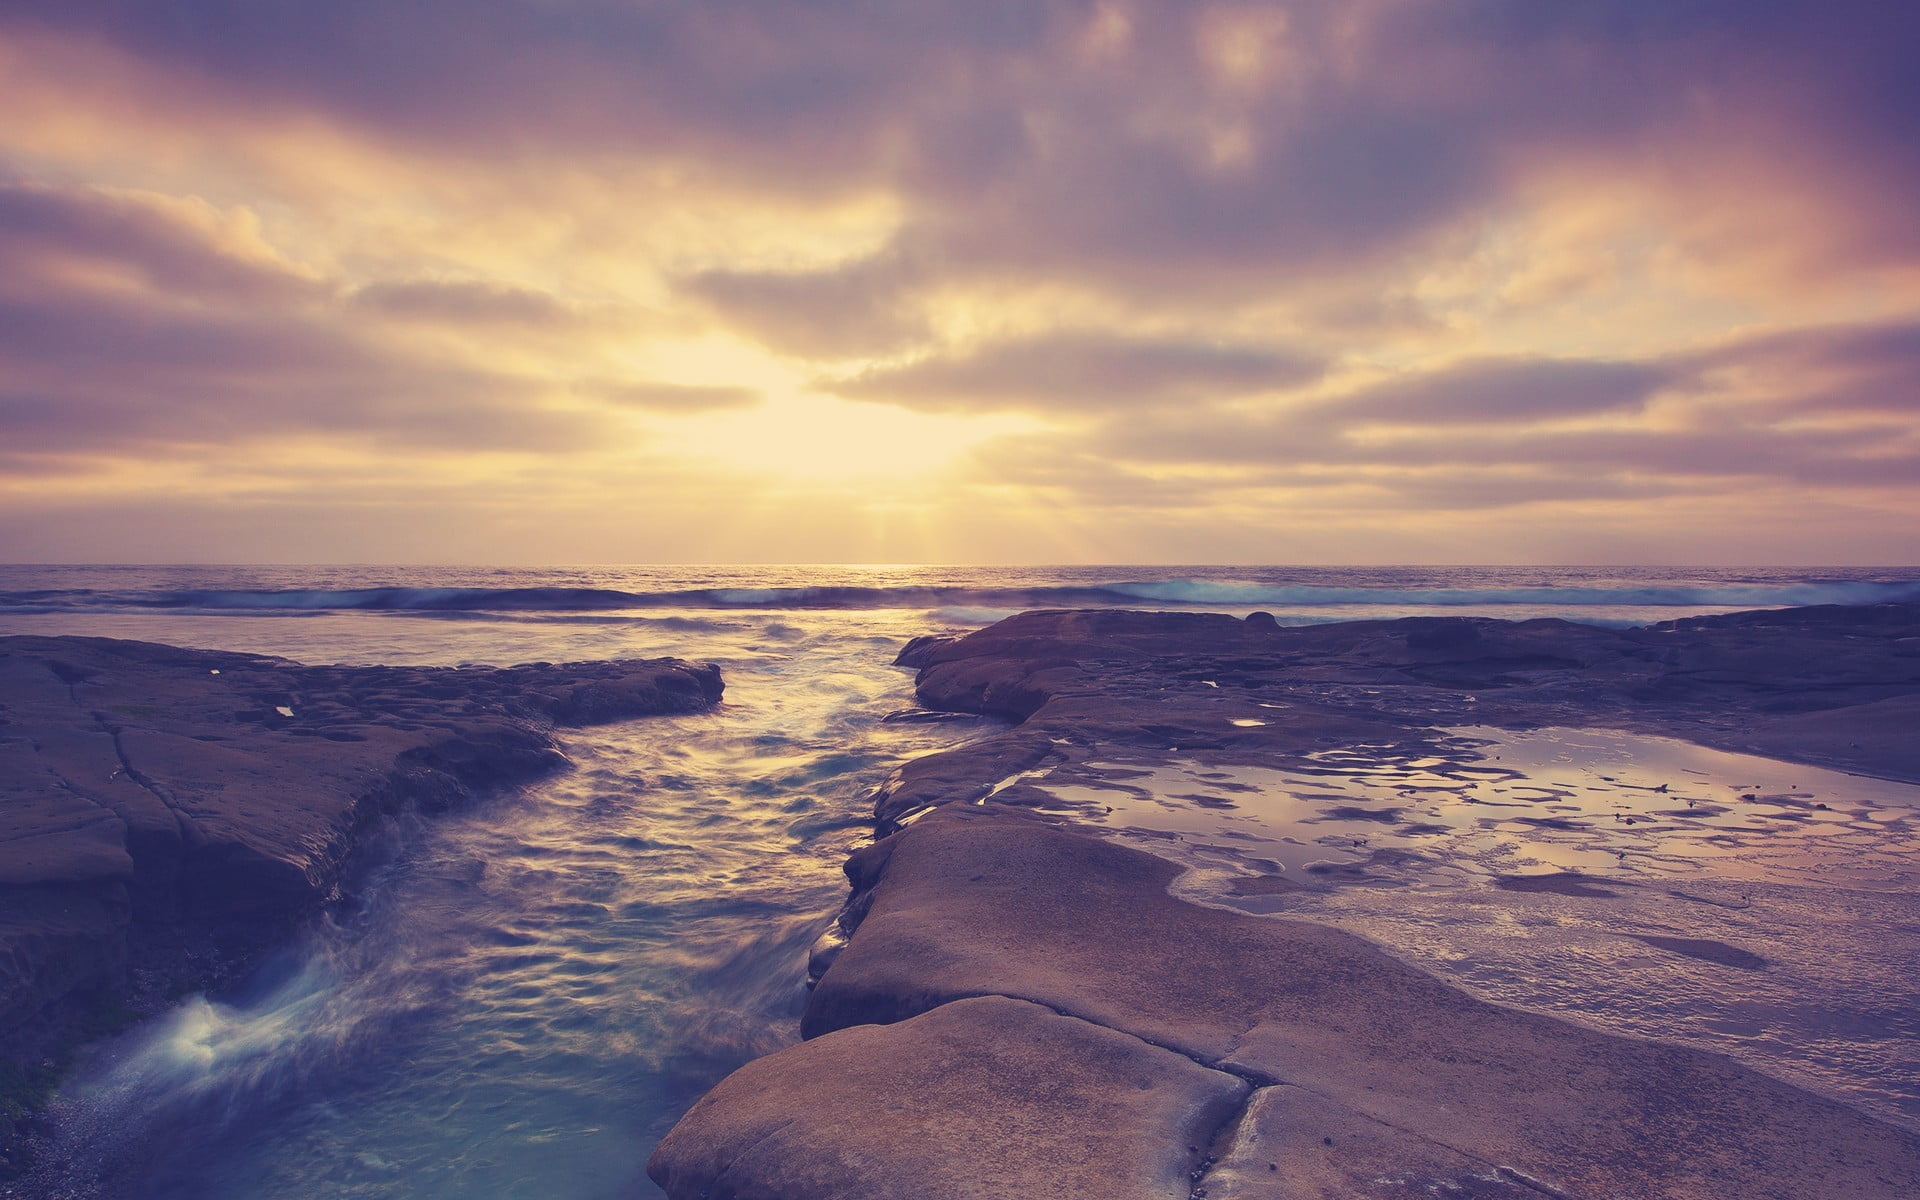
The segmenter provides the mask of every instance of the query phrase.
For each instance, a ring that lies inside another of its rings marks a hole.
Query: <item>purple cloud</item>
[[[1124,283],[1134,289],[1271,290],[1277,269],[1328,273],[1437,253],[1463,220],[1501,202],[1535,165],[1672,154],[1705,159],[1763,142],[1794,185],[1829,188],[1847,199],[1834,218],[1862,222],[1861,244],[1912,253],[1909,211],[1920,173],[1906,152],[1920,133],[1920,104],[1905,48],[1920,40],[1920,17],[1907,5],[1818,5],[1806,0],[1605,0],[1568,6],[1513,0],[1253,5],[1286,18],[1271,81],[1235,91],[1203,52],[1213,5],[1120,3],[1135,32],[1107,63],[1088,58],[1084,45],[1098,8],[1090,2],[1003,6],[935,0],[880,6],[825,6],[794,0],[455,4],[296,0],[195,0],[162,6],[123,0],[74,0],[0,12],[0,26],[110,45],[236,107],[317,115],[428,152],[507,162],[608,154],[697,165],[795,199],[886,186],[908,199],[904,230],[941,273],[1018,271]],[[801,281],[721,273],[697,283],[751,326],[768,324],[754,298]],[[1216,133],[1238,146],[1224,160],[1208,148]]]
[[[1293,388],[1317,378],[1325,366],[1317,357],[1294,350],[1193,340],[1057,331],[1014,341],[993,343],[959,354],[928,357],[903,366],[879,368],[826,385],[839,394],[929,411],[975,411],[1025,409],[1046,412],[1101,411],[1193,400],[1208,401],[1258,392]]]
[[[573,315],[568,306],[546,292],[474,280],[450,280],[413,279],[375,282],[352,291],[350,302],[380,316],[463,325],[509,325],[551,326],[566,323]]]
[[[235,255],[212,230],[181,220],[165,208],[90,190],[0,189],[0,414],[0,438],[11,451],[61,459],[174,447],[226,447],[259,437],[303,433],[422,448],[552,450],[591,445],[604,435],[601,418],[590,413],[546,410],[537,382],[400,348],[362,326],[358,308],[333,304],[336,288],[265,259]]]
[[[821,271],[769,271],[709,270],[686,276],[678,282],[682,294],[709,307],[726,322],[780,352],[819,358],[852,357],[885,353],[926,339],[931,329],[909,292],[921,281],[915,269],[898,254],[888,253]]]
[[[1405,376],[1342,396],[1326,405],[1328,417],[1335,422],[1372,421],[1419,424],[1508,423],[1640,410],[1652,395],[1675,381],[1674,372],[1658,365],[1616,361],[1484,358],[1455,363],[1440,370]]]
[[[182,205],[165,206],[152,199],[95,190],[61,189],[18,182],[0,183],[0,252],[12,270],[0,280],[0,291],[9,290],[59,264],[87,263],[112,265],[152,288],[245,301],[285,301],[315,294],[318,284],[282,263],[257,255],[251,257],[219,244],[206,228],[185,218]]]

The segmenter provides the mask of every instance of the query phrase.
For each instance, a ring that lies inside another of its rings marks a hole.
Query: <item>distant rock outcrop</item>
[[[1690,618],[1634,629],[1612,629],[1551,619],[1415,618],[1283,628],[1266,621],[1211,614],[1096,610],[1023,613],[961,639],[917,639],[902,658],[919,667],[918,695],[927,708],[993,714],[1023,722],[1002,735],[911,762],[882,790],[877,811],[883,822],[956,798],[961,778],[995,782],[1058,755],[1054,739],[1096,740],[1137,751],[1171,747],[1256,759],[1344,742],[1391,740],[1437,725],[1600,725],[1684,738],[1705,745],[1920,783],[1920,604],[1828,607]]]

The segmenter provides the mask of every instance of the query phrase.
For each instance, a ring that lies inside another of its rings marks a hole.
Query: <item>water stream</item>
[[[567,732],[570,773],[392,833],[393,850],[312,933],[229,994],[196,998],[105,1046],[63,1087],[45,1170],[0,1194],[63,1200],[305,1200],[312,1196],[596,1200],[660,1194],[644,1176],[644,1157],[687,1106],[736,1066],[795,1040],[807,949],[844,899],[840,862],[868,834],[868,794],[901,762],[979,735],[986,720],[886,721],[912,704],[910,675],[887,665],[909,637],[981,626],[1015,608],[1089,604],[1273,610],[1284,624],[1430,613],[1563,617],[1622,625],[1752,605],[1897,599],[1920,593],[1916,572],[1513,568],[302,568],[0,566],[0,633],[86,634],[279,655],[310,663],[494,664],[674,655],[721,664],[728,694],[716,713]],[[1076,776],[1037,781],[1082,818],[1189,863],[1189,899],[1340,924],[1488,997],[1636,1034],[1703,1044],[1920,1128],[1911,939],[1885,935],[1914,928],[1914,806],[1877,784],[1590,731],[1531,741],[1460,730],[1461,756],[1399,762],[1362,754],[1228,773],[1211,764],[1094,762]],[[1623,884],[1546,894],[1487,886],[1499,875],[1596,869]]]
[[[370,874],[357,899],[231,996],[199,997],[107,1049],[64,1091],[47,1195],[162,1200],[253,1200],[321,1196],[575,1200],[660,1194],[644,1177],[645,1156],[683,1110],[734,1067],[796,1039],[807,949],[845,897],[840,862],[868,832],[868,792],[898,762],[977,734],[986,721],[885,722],[886,714],[911,706],[911,676],[887,665],[905,633],[893,621],[925,621],[917,612],[794,623],[790,615],[707,622],[692,646],[677,619],[620,624],[568,623],[479,632],[468,622],[409,621],[405,645],[378,645],[381,621],[349,616],[219,623],[220,642],[321,660],[504,661],[682,653],[720,661],[729,686],[723,707],[710,715],[637,721],[565,734],[574,771],[400,833],[405,850]],[[194,640],[191,617],[172,640]]]

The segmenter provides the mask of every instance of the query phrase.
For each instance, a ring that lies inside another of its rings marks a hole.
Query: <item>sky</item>
[[[1864,0],[1157,0],[0,0],[0,560],[22,562],[673,563],[677,562],[1914,564],[1920,544],[1920,5]]]

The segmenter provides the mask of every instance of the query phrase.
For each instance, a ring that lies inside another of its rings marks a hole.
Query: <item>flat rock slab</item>
[[[1487,1003],[1401,963],[1361,938],[1324,926],[1240,915],[1173,899],[1166,889],[1180,868],[1153,856],[990,805],[938,811],[885,842],[865,870],[872,883],[865,916],[849,945],[819,982],[806,1014],[805,1032],[814,1035],[867,1022],[897,1022],[962,997],[1000,994],[1030,1000],[1265,1082],[1292,1084],[1352,1113],[1468,1160],[1543,1181],[1561,1193],[1600,1200],[1845,1197],[1860,1200],[1920,1196],[1920,1138],[1700,1050],[1621,1037]],[[1428,1170],[1416,1154],[1407,1169]]]
[[[945,1004],[896,1025],[849,1028],[750,1063],[702,1099],[655,1151],[647,1170],[674,1200],[1007,1200],[1021,1196],[1059,1200],[1185,1200],[1206,1144],[1248,1092],[1244,1081],[1126,1035],[1019,1000],[988,996]]]
[[[671,659],[493,668],[308,667],[282,660],[94,638],[0,637],[0,1058],[18,1058],[122,1009],[141,980],[152,991],[208,984],[328,898],[367,828],[405,803],[441,808],[482,790],[520,782],[566,765],[550,733],[554,727],[708,709],[722,694],[718,669]]]

